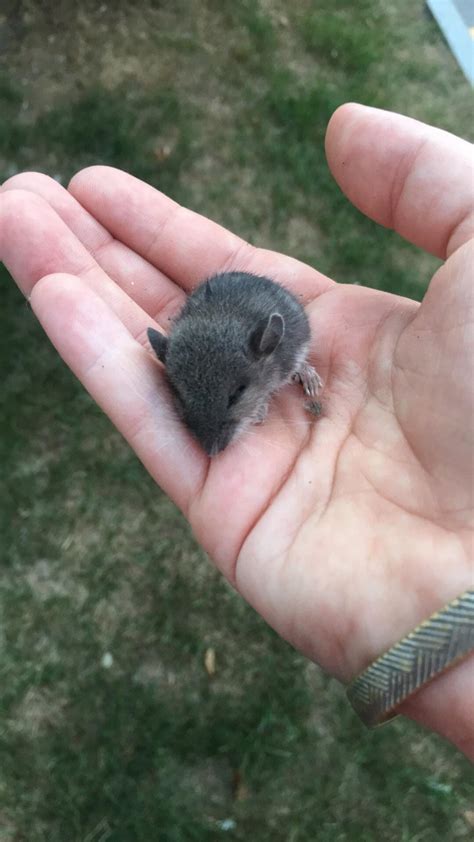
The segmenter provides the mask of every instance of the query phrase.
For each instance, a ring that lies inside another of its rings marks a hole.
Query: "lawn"
[[[262,842],[428,842],[473,838],[474,783],[470,766],[450,745],[403,720],[368,733],[348,708],[343,689],[287,646],[220,578],[196,544],[185,523],[52,350],[26,304],[2,268],[0,349],[2,365],[0,548],[0,842],[209,842],[223,839]],[[22,169],[40,169],[65,184],[78,168],[97,161],[124,167],[256,243],[291,253],[341,281],[366,284],[420,298],[437,263],[361,216],[342,196],[328,174],[322,146],[326,124],[337,104],[352,99],[400,111],[473,139],[472,93],[421,0],[298,1],[290,5],[281,0],[160,0],[113,3],[6,1],[0,16],[0,181]]]

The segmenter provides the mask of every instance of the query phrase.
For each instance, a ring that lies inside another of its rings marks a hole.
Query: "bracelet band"
[[[348,699],[363,722],[370,727],[383,723],[397,716],[396,708],[411,695],[429,682],[435,677],[474,650],[474,590],[468,590],[434,614],[373,662],[358,676],[352,681],[347,690]]]

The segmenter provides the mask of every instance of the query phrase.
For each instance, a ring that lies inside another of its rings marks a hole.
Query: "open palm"
[[[433,279],[423,304],[361,287],[339,285],[294,259],[252,247],[214,223],[179,206],[149,186],[120,171],[98,166],[79,172],[67,191],[43,175],[25,174],[9,179],[0,192],[0,256],[27,296],[59,352],[130,443],[154,478],[186,513],[199,541],[238,590],[281,634],[339,678],[348,679],[422,619],[470,585],[473,511],[472,465],[473,361],[470,218],[472,160],[468,143],[400,116],[352,105],[338,110],[328,129],[327,150],[331,170],[350,199],[367,214],[440,257],[450,257]],[[304,410],[296,387],[288,387],[274,399],[268,418],[210,462],[174,416],[162,371],[147,347],[146,329],[155,324],[164,330],[194,284],[211,274],[232,269],[269,275],[303,296],[313,329],[312,360],[325,381],[322,418],[313,421]]]

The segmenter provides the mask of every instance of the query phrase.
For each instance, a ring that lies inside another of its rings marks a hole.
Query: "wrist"
[[[474,696],[474,590],[468,589],[424,620],[368,665],[348,686],[348,699],[367,726],[378,725],[400,714],[407,715],[443,735],[474,760],[474,718],[472,711]]]
[[[429,684],[422,688],[411,698],[405,701],[396,711],[418,722],[423,726],[436,732],[454,744],[474,762],[474,652],[463,660],[439,675]]]

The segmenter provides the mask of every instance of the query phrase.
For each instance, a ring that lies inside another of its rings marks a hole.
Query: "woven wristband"
[[[370,727],[383,723],[397,716],[396,708],[410,696],[440,674],[474,650],[474,590],[468,590],[434,614],[373,662],[348,686],[347,695],[351,704],[364,723]]]

